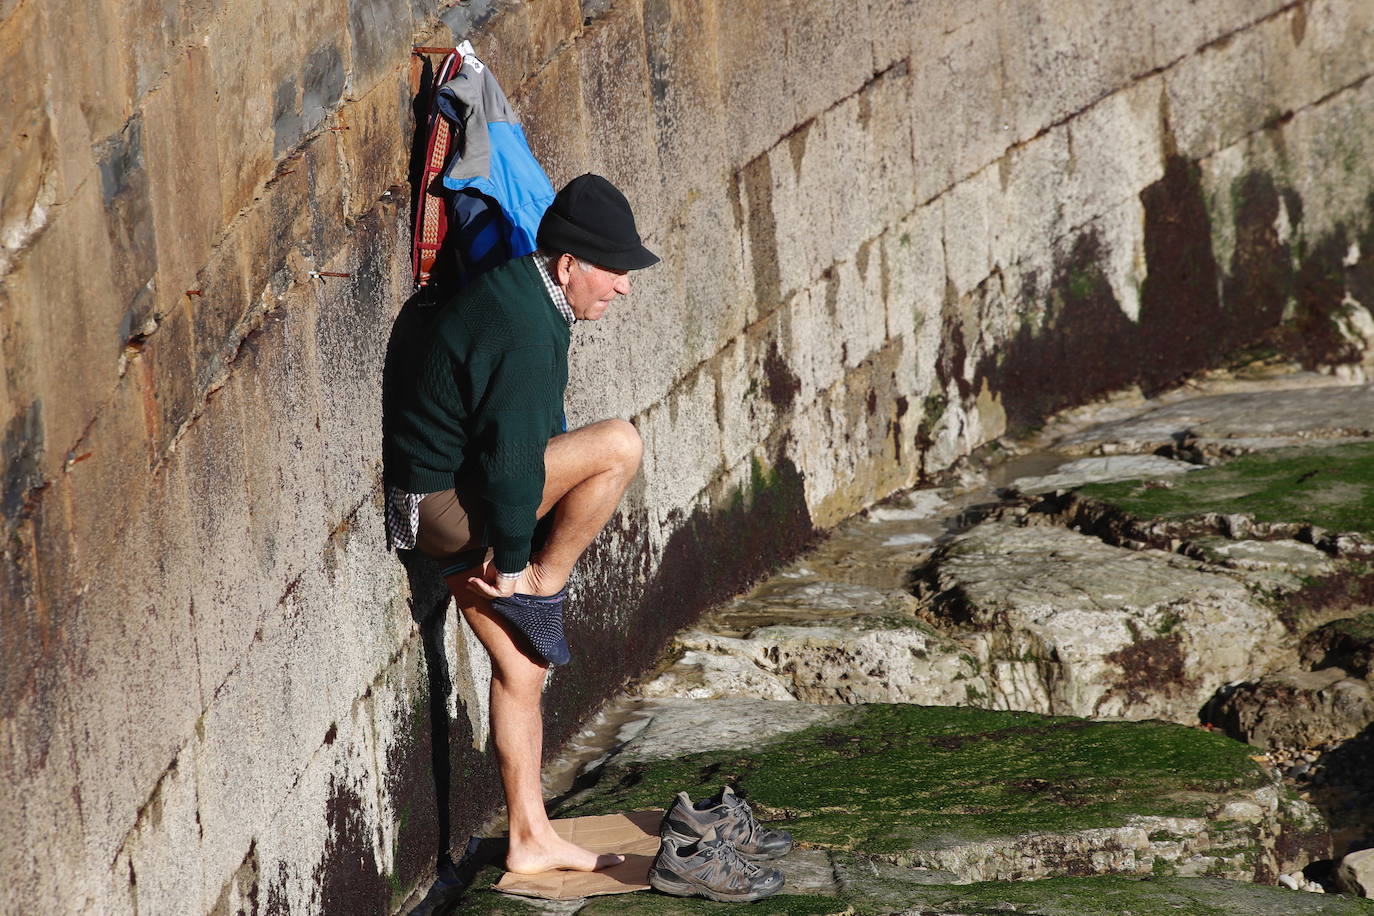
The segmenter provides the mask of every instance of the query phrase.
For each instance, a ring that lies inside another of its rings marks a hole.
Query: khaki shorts
[[[444,576],[482,565],[487,556],[486,527],[476,499],[459,495],[454,488],[426,495],[420,503],[416,545],[417,549],[439,562]]]
[[[486,523],[479,500],[466,494],[459,494],[454,488],[426,495],[420,503],[416,548],[439,563],[444,576],[481,566],[489,557]],[[542,547],[552,526],[554,515],[552,510],[537,522],[531,541],[532,556]]]

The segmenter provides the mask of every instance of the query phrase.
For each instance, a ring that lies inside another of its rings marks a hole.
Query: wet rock
[[[1334,874],[1334,880],[1338,889],[1345,893],[1366,897],[1374,897],[1374,849],[1364,849],[1344,855]]]
[[[1131,535],[1157,545],[1161,538],[1221,535],[1231,539],[1295,538],[1337,555],[1359,555],[1369,552],[1374,528],[1374,440],[1342,445],[1311,445],[1244,456],[1222,465],[1171,479],[1166,487],[1147,480],[1084,485],[1079,494],[1089,504],[1067,512],[1073,522],[1085,526],[1103,524],[1128,530],[1133,519],[1142,532]],[[1094,505],[1108,507],[1118,514],[1091,511]]]
[[[680,662],[642,688],[644,696],[753,696],[768,699],[798,699],[813,703],[913,702],[930,705],[959,705],[987,694],[987,685],[974,658],[963,646],[918,623],[855,619],[842,626],[808,626],[778,625],[758,628],[742,639],[693,630],[677,639],[687,651]]]
[[[720,632],[744,635],[758,627],[772,624],[809,622],[830,623],[847,618],[878,617],[914,619],[916,601],[904,591],[848,582],[811,578],[790,579],[781,576],[764,583],[748,595],[730,602],[706,620],[707,625]]]
[[[591,785],[566,801],[558,814],[573,815],[661,806],[679,790],[705,795],[726,781],[740,787],[763,818],[784,823],[803,847],[832,849],[905,867],[952,872],[960,881],[1011,880],[1078,874],[1213,874],[1254,880],[1294,867],[1275,853],[1294,819],[1272,776],[1251,761],[1249,748],[1204,731],[1158,722],[1103,722],[971,709],[876,704],[854,707],[818,707],[800,703],[678,700],[645,703],[648,725],[583,782]]]
[[[1132,718],[1160,717],[1193,723],[1200,707],[1225,683],[1242,679],[1293,659],[1293,642],[1273,610],[1257,600],[1237,578],[1175,554],[1114,548],[1096,539],[1056,527],[1018,527],[1002,521],[988,521],[955,538],[938,552],[921,578],[936,620],[973,648],[986,673],[995,707],[1078,715]]]
[[[636,689],[637,695],[648,698],[677,697],[691,699],[752,698],[772,700],[788,700],[794,698],[783,680],[774,672],[762,669],[752,659],[750,653],[731,654],[714,651],[701,652],[688,650],[675,663],[656,677]]]
[[[1208,557],[1221,565],[1243,570],[1260,571],[1275,570],[1305,576],[1320,575],[1330,570],[1333,562],[1328,555],[1312,545],[1291,539],[1259,540],[1234,540],[1218,537],[1197,539],[1195,543],[1206,551]]]
[[[1276,747],[1307,747],[1352,737],[1374,721],[1374,690],[1367,681],[1350,678],[1339,668],[1329,668],[1313,672],[1285,672],[1236,686],[1223,692],[1204,714],[1208,720],[1222,727],[1230,736],[1264,750]]]
[[[1055,450],[1068,455],[1100,455],[1141,454],[1172,450],[1185,444],[1204,456],[1231,456],[1293,445],[1313,440],[1354,440],[1374,437],[1374,385],[1335,386],[1310,378],[1302,387],[1248,391],[1193,398],[1159,406],[1123,420],[1100,425],[1068,436],[1053,445]]]
[[[1154,455],[1119,455],[1083,458],[1063,464],[1047,475],[1016,479],[1008,486],[1024,494],[1032,494],[1076,488],[1089,483],[1141,479],[1165,478],[1199,469],[1199,465]]]
[[[1374,673],[1374,612],[1330,622],[1303,636],[1299,648],[1303,663],[1312,667],[1338,666],[1353,676],[1369,678]]]

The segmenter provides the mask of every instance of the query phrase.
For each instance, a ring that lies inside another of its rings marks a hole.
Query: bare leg
[[[538,513],[541,518],[556,507],[554,523],[547,541],[517,586],[517,591],[528,594],[552,595],[564,586],[576,561],[609,520],[639,466],[643,448],[638,432],[631,424],[621,420],[604,420],[551,439],[545,450],[545,489]]]
[[[488,600],[467,586],[468,570],[450,576],[448,582],[465,616],[490,655],[492,663],[490,710],[492,736],[508,809],[509,843],[506,865],[509,872],[536,873],[552,869],[595,870],[623,862],[623,856],[594,853],[558,838],[545,812],[540,779],[542,756],[542,724],[540,702],[547,665],[526,655],[517,644],[502,616],[492,611]]]
[[[460,608],[491,657],[493,671],[490,698],[492,736],[507,803],[510,844],[506,864],[510,872],[535,873],[557,868],[591,871],[623,862],[623,856],[594,853],[560,839],[554,832],[544,807],[540,777],[542,758],[542,722],[540,702],[547,665],[525,654],[503,617],[491,609],[490,601],[470,584],[470,577],[481,573],[479,568],[452,574],[447,580]],[[532,562],[517,586],[519,593],[550,595],[563,587],[577,559],[608,521],[638,467],[643,447],[635,427],[621,420],[605,420],[552,439],[545,451],[545,489],[538,516],[557,508],[553,528],[538,558]]]

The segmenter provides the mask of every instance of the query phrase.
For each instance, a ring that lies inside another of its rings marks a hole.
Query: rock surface
[[[1208,456],[1229,456],[1295,445],[1314,440],[1356,440],[1374,438],[1374,385],[1339,387],[1313,378],[1300,387],[1257,390],[1191,398],[1149,409],[1133,416],[1064,437],[1054,445],[1055,450],[1070,455],[1147,454],[1189,446]]]
[[[1365,849],[1350,853],[1343,857],[1335,873],[1335,882],[1342,892],[1368,898],[1374,896],[1374,849]]]
[[[1351,618],[1346,618],[1328,623],[1305,635],[1299,645],[1303,663],[1313,668],[1338,666],[1353,676],[1368,678],[1374,674],[1374,612]]]
[[[1292,867],[1275,849],[1311,847],[1313,818],[1250,759],[1244,747],[1206,732],[1159,723],[1109,723],[1012,713],[899,705],[818,707],[796,702],[679,700],[642,702],[624,744],[582,778],[587,787],[565,801],[558,813],[572,815],[661,805],[679,788],[700,797],[725,780],[742,787],[760,817],[787,825],[801,846],[778,863],[789,879],[784,893],[758,906],[760,912],[779,914],[987,913],[1016,909],[1039,913],[1176,913],[1181,904],[1191,913],[1360,914],[1374,912],[1359,902],[1305,895],[1239,882]],[[468,896],[458,913],[701,913],[718,907],[651,893],[553,903],[504,897],[479,889],[496,877],[492,868]]]
[[[1031,494],[1064,489],[1071,489],[1089,483],[1139,479],[1152,479],[1168,477],[1200,469],[1198,465],[1154,455],[1137,455],[1133,454],[1083,458],[1063,464],[1049,474],[1016,479],[1009,486],[1022,493]]]
[[[1281,747],[1311,747],[1354,737],[1374,720],[1374,689],[1368,681],[1348,677],[1339,667],[1315,671],[1288,672],[1241,684],[1227,690],[1210,704],[1205,714],[1209,721],[1221,726],[1227,734],[1263,750]]]
[[[969,709],[876,704],[854,707],[818,707],[803,703],[647,701],[640,713],[650,718],[642,731],[600,765],[592,785],[567,800],[558,813],[570,816],[662,806],[679,789],[703,797],[726,781],[741,787],[762,817],[781,820],[803,846],[851,852],[901,865],[952,872],[961,881],[1011,880],[1073,874],[1207,874],[1249,879],[1275,875],[1290,866],[1274,849],[1320,846],[1322,829],[1302,803],[1287,799],[1244,746],[1202,731],[1161,723],[1113,723]]]
[[[1275,613],[1232,576],[1175,554],[1119,549],[1094,538],[1056,527],[1025,527],[989,520],[954,538],[935,555],[925,579],[934,613],[942,625],[957,628],[987,668],[996,706],[1064,714],[1192,721],[1201,705],[1223,684],[1275,666],[1293,656],[1293,642]]]

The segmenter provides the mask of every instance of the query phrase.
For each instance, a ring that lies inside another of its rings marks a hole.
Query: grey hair
[[[594,265],[590,262],[568,252],[550,252],[545,249],[541,248],[536,250],[536,254],[547,264],[551,266],[565,253],[569,254],[580,268],[585,271],[591,269]]]

